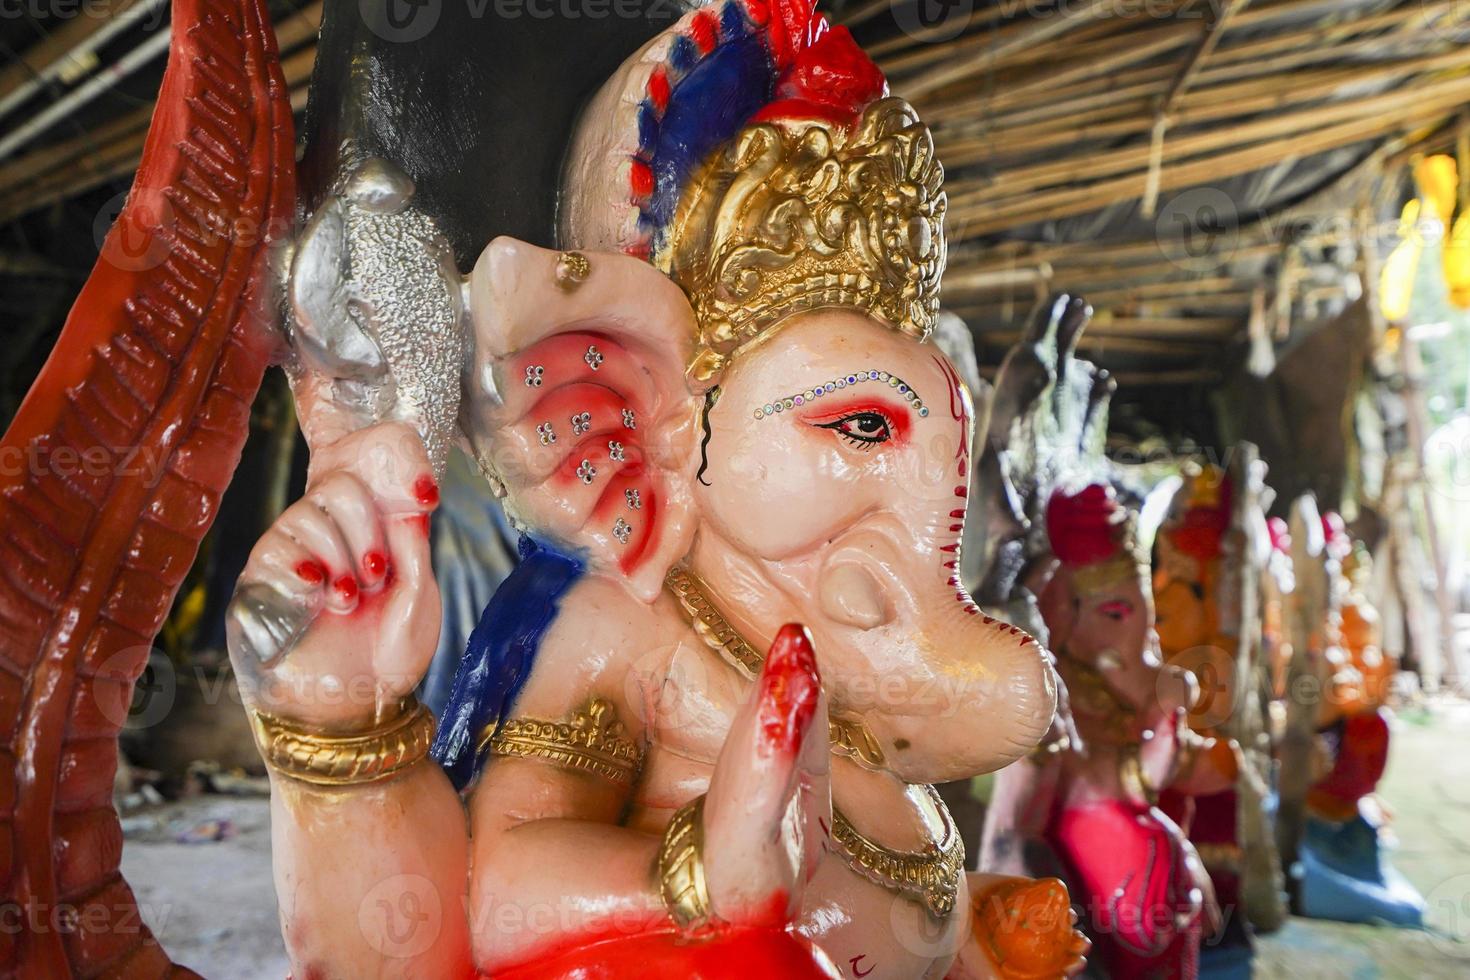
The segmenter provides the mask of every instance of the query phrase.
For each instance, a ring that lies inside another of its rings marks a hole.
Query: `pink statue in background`
[[[1153,608],[1147,561],[1137,553],[1132,520],[1109,486],[1094,484],[1072,493],[1057,491],[1046,506],[1047,531],[1058,566],[1039,601],[1068,693],[1080,743],[1035,759],[1027,766],[1029,797],[1010,812],[1022,814],[1020,827],[987,827],[987,833],[1012,832],[1031,848],[1046,847],[1061,868],[1103,965],[1114,977],[1196,977],[1199,939],[1206,919],[1217,916],[1208,877],[1182,829],[1156,807],[1159,792],[1169,786],[1193,787],[1197,744],[1184,719],[1197,690],[1187,672],[1162,664],[1153,630]]]

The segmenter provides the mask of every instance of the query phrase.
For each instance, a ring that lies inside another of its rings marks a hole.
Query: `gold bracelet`
[[[435,732],[435,722],[431,712],[411,698],[398,714],[374,729],[352,734],[333,734],[302,727],[297,723],[257,711],[252,712],[252,725],[259,749],[268,767],[280,774],[315,785],[340,786],[374,782],[390,778],[427,757]]]
[[[530,718],[516,718],[489,726],[482,734],[478,747],[495,755],[540,759],[571,769],[587,772],[604,778],[621,787],[630,786],[635,779],[642,757],[637,744],[628,738],[614,705],[604,698],[592,696],[569,722],[556,722]]]
[[[702,795],[675,812],[665,832],[658,854],[656,868],[662,900],[677,926],[683,930],[695,930],[708,922],[711,914],[703,861],[703,835],[702,814],[705,797]]]

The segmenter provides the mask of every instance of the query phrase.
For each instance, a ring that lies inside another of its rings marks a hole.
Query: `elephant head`
[[[727,615],[736,622],[758,623],[770,609],[811,629],[833,712],[859,715],[886,750],[889,766],[910,781],[938,781],[996,768],[1024,753],[1045,732],[1054,711],[1055,683],[1043,651],[1030,636],[980,613],[956,574],[969,480],[970,395],[943,354],[931,344],[855,307],[806,310],[785,319],[703,381],[688,373],[699,331],[697,317],[681,288],[644,261],[615,253],[555,253],[503,238],[485,250],[470,280],[475,355],[462,412],[462,429],[519,526],[582,552],[594,572],[621,580],[632,601],[654,601],[670,568],[696,554],[724,574],[707,585]]]
[[[860,717],[886,754],[886,766],[911,782],[942,781],[996,768],[1023,754],[1045,732],[1054,711],[1055,680],[1042,648],[1021,630],[985,616],[965,591],[958,564],[970,477],[971,398],[953,366],[931,340],[945,255],[943,175],[928,132],[910,106],[886,95],[886,81],[842,27],[828,29],[807,3],[771,8],[763,28],[742,3],[725,2],[698,11],[629,60],[589,103],[570,154],[560,212],[561,240],[580,252],[559,254],[504,240],[490,244],[472,275],[468,296],[473,354],[461,414],[466,437],[521,527],[582,551],[592,572],[622,581],[632,601],[656,602],[671,567],[699,569],[710,597],[736,628],[765,633],[772,624],[796,620],[810,628],[833,713]]]

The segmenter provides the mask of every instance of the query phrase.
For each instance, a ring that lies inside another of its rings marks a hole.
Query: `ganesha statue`
[[[394,160],[362,153],[337,177],[291,245],[225,243],[218,255],[160,223],[202,279],[222,269],[235,306],[158,283],[180,263],[107,280],[88,300],[110,318],[69,331],[72,354],[129,329],[162,329],[181,351],[128,389],[178,475],[157,500],[140,489],[99,505],[108,553],[174,575],[207,525],[242,434],[240,412],[271,353],[285,362],[312,457],[305,496],[285,511],[254,548],[229,613],[230,654],[270,781],[275,878],[287,948],[297,977],[638,976],[1050,977],[1077,972],[1085,950],[1061,883],[965,874],[961,838],[932,784],[996,770],[1031,750],[1052,723],[1057,684],[1044,649],[1026,632],[981,613],[958,578],[974,416],[969,391],[930,340],[945,259],[943,175],[927,129],[842,28],[831,28],[806,4],[726,0],[690,12],[636,50],[581,111],[558,196],[558,249],[495,237],[462,277],[453,228]],[[275,216],[290,211],[289,117],[261,10],[211,2],[176,12],[177,47],[162,101],[221,118],[177,131],[242,153],[242,193],[200,195],[198,149],[152,137],[140,185],[193,207],[226,200]],[[414,696],[438,642],[441,607],[427,539],[446,456],[457,447],[473,458],[521,535],[520,562],[483,612],[438,719]],[[120,641],[155,630],[170,591],[130,573],[98,619],[97,591],[53,590],[58,613],[31,660],[64,679],[79,655],[93,672]],[[120,884],[101,809],[96,830],[50,818],[48,796],[28,799],[23,901]],[[164,970],[168,961],[150,939],[107,949],[34,935],[18,946],[22,963],[90,975],[130,957]],[[85,762],[25,743],[18,772],[59,781],[68,814],[98,781]],[[31,707],[28,738],[116,740],[65,699]],[[272,275],[285,277],[286,343],[262,328]],[[198,377],[222,377],[229,401],[172,394]],[[239,87],[217,89],[229,45],[242,45]],[[35,404],[70,409],[96,393],[61,400],[54,370]],[[238,116],[251,120],[249,140],[211,136]],[[33,409],[18,435],[45,439],[48,416]],[[117,341],[126,372],[152,349]],[[188,337],[196,306],[213,333]],[[176,442],[199,426],[201,449]],[[1181,891],[1181,923],[1198,912]]]
[[[1164,659],[1193,672],[1202,694],[1186,719],[1192,731],[1211,740],[1194,764],[1223,786],[1217,792],[1192,796],[1171,788],[1160,797],[1163,809],[1190,831],[1190,837],[1210,875],[1219,904],[1225,912],[1219,933],[1206,937],[1202,955],[1211,976],[1249,976],[1253,954],[1252,925],[1279,925],[1281,884],[1264,805],[1268,795],[1265,746],[1257,744],[1256,733],[1264,734],[1256,678],[1256,571],[1250,531],[1242,517],[1249,516],[1254,486],[1244,465],[1229,473],[1219,467],[1189,464],[1175,502],[1156,539],[1153,584],[1158,640]],[[1241,456],[1250,456],[1250,447],[1242,447]]]
[[[747,971],[761,955],[784,975],[987,975],[1037,953],[1015,929],[979,931],[957,831],[930,784],[1003,766],[1040,737],[1053,713],[1054,686],[1042,649],[1022,631],[980,615],[955,576],[969,472],[970,398],[950,364],[930,343],[944,258],[942,174],[925,128],[845,34],[803,9],[729,3],[696,11],[631,58],[586,108],[569,157],[558,252],[503,238],[485,248],[462,289],[467,350],[456,431],[524,535],[521,563],[485,611],[430,749],[431,723],[411,700],[435,624],[420,526],[434,505],[434,446],[400,418],[348,403],[314,318],[295,381],[314,460],[307,495],[263,538],[243,578],[233,620],[236,664],[259,680],[251,710],[274,773],[278,879],[292,960],[353,973],[379,969],[383,954],[354,927],[340,931],[319,911],[399,877],[433,907],[458,910],[433,944],[400,964],[408,972],[558,975],[598,962],[640,972],[651,955],[697,973],[735,954]],[[353,712],[319,706],[309,693],[346,676],[379,693]],[[537,908],[565,910],[557,929],[536,928]],[[366,866],[351,860],[368,842],[383,858]],[[1072,941],[1060,911],[1045,927]]]
[[[1339,514],[1328,511],[1321,519],[1335,612],[1328,617],[1322,669],[1325,676],[1324,694],[1317,712],[1317,779],[1307,788],[1305,829],[1301,843],[1298,887],[1301,912],[1314,917],[1417,927],[1422,924],[1424,897],[1390,864],[1382,839],[1387,816],[1373,795],[1388,763],[1390,732],[1386,703],[1396,664],[1381,648],[1379,616],[1366,594],[1371,558],[1362,543],[1352,541]]]
[[[1210,880],[1183,829],[1158,807],[1160,793],[1171,788],[1192,796],[1221,790],[1219,776],[1199,762],[1212,747],[1190,730],[1185,717],[1197,698],[1197,686],[1188,671],[1164,663],[1158,651],[1147,560],[1138,550],[1135,520],[1107,483],[1056,490],[1045,508],[1045,530],[1058,566],[1039,597],[1078,736],[1058,750],[1035,757],[1014,780],[1012,793],[1027,789],[1024,799],[1008,807],[1005,831],[1034,853],[1046,849],[1061,868],[1093,940],[1096,957],[1110,976],[1191,977],[1198,976],[1201,933],[1217,927],[1218,919]],[[987,826],[988,838],[1003,829]]]

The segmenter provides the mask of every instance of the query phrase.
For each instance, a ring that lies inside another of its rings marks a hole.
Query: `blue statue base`
[[[1382,924],[1414,928],[1422,927],[1424,900],[1417,890],[1389,864],[1382,850],[1377,827],[1361,814],[1340,824],[1308,816],[1297,872],[1300,881],[1299,898],[1302,913],[1310,917],[1346,922]]]

